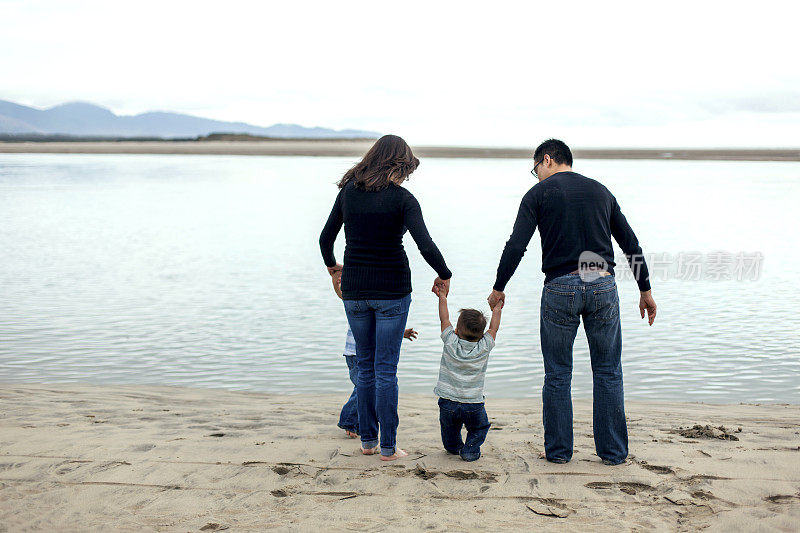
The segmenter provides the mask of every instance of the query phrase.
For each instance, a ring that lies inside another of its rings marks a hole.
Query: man
[[[618,298],[613,268],[615,264],[611,239],[612,235],[626,256],[640,290],[639,314],[652,325],[656,315],[656,305],[651,294],[648,270],[637,239],[613,195],[600,183],[572,171],[572,153],[563,141],[549,139],[535,150],[532,174],[540,180],[523,197],[510,239],[506,243],[499,265],[493,290],[488,299],[490,306],[505,298],[504,289],[517,267],[537,226],[540,230],[542,245],[542,271],[546,274],[540,309],[540,333],[545,372],[543,392],[543,419],[545,431],[545,459],[555,463],[566,463],[571,459],[573,447],[571,388],[573,343],[582,316],[590,351],[593,379],[593,420],[596,451],[605,464],[623,464],[628,454],[628,439],[624,408],[621,356],[622,342]]]

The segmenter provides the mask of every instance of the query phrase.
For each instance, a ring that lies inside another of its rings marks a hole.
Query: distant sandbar
[[[374,140],[324,140],[217,141],[118,141],[0,142],[0,153],[73,153],[96,154],[185,154],[303,156],[326,156],[357,157],[363,155],[372,144]],[[574,156],[578,159],[622,159],[759,161],[800,161],[800,148],[794,149],[574,149]],[[531,159],[533,148],[414,146],[416,156],[428,158],[514,158]]]

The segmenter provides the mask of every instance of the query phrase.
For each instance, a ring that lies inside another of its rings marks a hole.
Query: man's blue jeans
[[[359,426],[362,445],[365,449],[377,447],[380,428],[381,455],[392,456],[395,452],[398,421],[398,384],[396,375],[401,345],[411,301],[410,293],[402,298],[389,300],[344,300],[344,307],[356,344],[358,374],[357,389],[357,399]]]
[[[464,461],[476,461],[480,456],[480,447],[484,442],[490,426],[484,403],[467,403],[457,402],[444,398],[439,398],[438,402],[440,409],[440,426],[443,445],[448,453],[460,455]],[[461,432],[463,425],[467,430],[466,442],[462,441]]]
[[[342,429],[359,434],[359,430],[357,406],[357,378],[358,376],[356,355],[345,355],[344,358],[348,367],[350,380],[354,387],[352,392],[349,398],[342,408],[338,425]]]
[[[562,463],[571,460],[573,452],[573,417],[571,397],[572,359],[573,343],[582,317],[589,346],[593,376],[593,431],[597,455],[607,463],[616,464],[623,463],[628,454],[628,439],[624,408],[622,368],[621,363],[622,338],[616,282],[613,276],[600,277],[592,281],[584,281],[576,273],[555,278],[543,286],[540,314],[540,333],[545,372],[543,392],[543,418],[545,433],[545,454],[549,461]]]

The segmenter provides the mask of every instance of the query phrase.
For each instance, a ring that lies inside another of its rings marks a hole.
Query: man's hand
[[[343,268],[343,264],[338,263],[332,267],[326,267],[330,275],[333,276],[338,272],[341,272]]]
[[[404,331],[404,333],[403,337],[412,341],[417,337],[417,333],[413,328],[409,328]]]
[[[438,296],[439,296],[442,291],[445,297],[449,294],[450,283],[451,279],[445,280],[440,279],[442,278],[436,277],[433,284],[432,292]]]
[[[650,327],[654,323],[657,307],[650,290],[640,293],[640,298],[639,307],[642,320],[645,316],[645,309],[647,312],[648,320]]]
[[[493,290],[487,299],[490,308],[493,310],[496,305],[500,302],[504,305],[505,297],[504,292]]]

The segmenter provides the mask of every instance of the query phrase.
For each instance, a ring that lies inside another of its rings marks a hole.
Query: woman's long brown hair
[[[399,183],[406,180],[419,164],[419,160],[414,156],[410,147],[401,137],[394,135],[386,135],[377,140],[360,162],[346,172],[338,184],[341,189],[348,183],[352,181],[357,188],[373,191],[384,189],[393,181]]]

